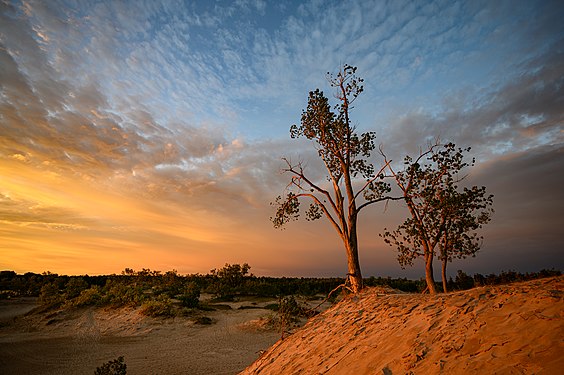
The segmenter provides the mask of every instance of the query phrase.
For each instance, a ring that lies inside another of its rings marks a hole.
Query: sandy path
[[[3,323],[0,329],[0,374],[41,375],[93,374],[96,367],[119,356],[124,356],[129,374],[234,374],[242,370],[259,356],[259,352],[268,348],[280,337],[277,332],[248,329],[241,329],[239,325],[269,314],[266,310],[258,309],[205,312],[205,315],[215,320],[215,324],[204,326],[194,324],[187,318],[163,319],[152,319],[141,316],[137,310],[127,309],[117,311],[88,309],[73,313],[64,313],[20,318],[10,324]],[[5,313],[9,319],[14,313]]]

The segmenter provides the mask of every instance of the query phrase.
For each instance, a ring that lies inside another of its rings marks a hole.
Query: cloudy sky
[[[344,276],[347,268],[343,248],[328,222],[295,222],[282,231],[273,228],[268,218],[274,213],[269,203],[284,191],[288,178],[280,173],[282,156],[305,161],[312,176],[321,177],[311,144],[289,139],[289,126],[298,122],[309,91],[318,87],[331,95],[324,73],[337,71],[342,64],[354,64],[365,81],[365,93],[354,103],[353,121],[360,131],[374,130],[387,155],[398,161],[436,137],[470,147],[478,163],[470,172],[469,183],[485,185],[495,197],[495,217],[483,232],[485,240],[479,256],[450,266],[467,272],[534,271],[544,268],[564,269],[564,26],[564,6],[561,1],[321,1],[97,1],[1,1],[0,5],[0,269],[71,274],[117,274],[126,267],[205,273],[226,263],[249,262],[255,275]],[[360,218],[360,254],[364,275],[421,277],[422,267],[401,270],[392,251],[377,235],[383,228],[397,225],[407,213],[399,202],[365,211]]]

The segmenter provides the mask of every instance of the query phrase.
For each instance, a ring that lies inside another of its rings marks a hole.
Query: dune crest
[[[381,290],[368,288],[358,295],[346,299],[311,320],[299,331],[274,345],[241,374],[465,374],[473,373],[504,374],[557,374],[564,368],[564,306],[562,298],[564,290],[564,276],[559,276],[507,285],[481,287],[467,291],[436,295],[390,294],[382,295]]]

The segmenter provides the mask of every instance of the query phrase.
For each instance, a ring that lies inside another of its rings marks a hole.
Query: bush
[[[169,297],[163,296],[159,296],[157,299],[148,301],[144,303],[141,307],[141,313],[147,316],[154,317],[169,317],[174,316],[173,306],[172,302]]]
[[[142,287],[134,285],[129,285],[118,282],[112,282],[107,285],[108,290],[105,297],[105,303],[111,304],[116,306],[131,305],[136,306],[141,304],[145,299]]]
[[[124,361],[124,357],[121,356],[116,359],[105,363],[101,366],[96,368],[94,375],[126,375],[126,370],[127,366]]]
[[[65,298],[70,299],[78,297],[82,291],[86,290],[89,286],[87,282],[81,277],[71,277],[67,283],[65,289]]]
[[[279,314],[291,317],[299,317],[304,315],[305,311],[303,307],[299,305],[294,296],[288,296],[281,299],[279,304],[278,311]]]
[[[287,296],[280,299],[277,310],[277,317],[279,330],[283,339],[287,330],[298,322],[299,318],[307,315],[307,309],[301,306],[300,305],[293,296]]]
[[[213,322],[214,321],[210,318],[205,316],[200,316],[192,319],[194,323],[201,325],[211,325]]]
[[[60,303],[64,300],[63,299],[56,284],[54,283],[48,283],[43,285],[40,292],[39,297],[39,302],[43,305],[52,305]]]
[[[79,296],[74,299],[75,300],[70,301],[72,306],[80,307],[83,306],[91,306],[100,304],[102,300],[102,292],[100,286],[94,286],[90,288],[82,291]]]
[[[191,282],[185,286],[183,292],[179,297],[182,306],[186,307],[191,308],[197,307],[199,303],[200,291],[198,286],[193,282]]]

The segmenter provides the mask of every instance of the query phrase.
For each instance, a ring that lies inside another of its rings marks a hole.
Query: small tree
[[[454,258],[463,258],[470,255],[474,256],[479,249],[481,237],[473,232],[489,221],[492,211],[489,207],[493,202],[493,195],[486,196],[485,187],[473,187],[459,192],[459,183],[465,176],[458,174],[467,167],[474,165],[474,160],[470,163],[464,162],[464,152],[469,152],[470,148],[465,149],[457,148],[453,143],[449,143],[440,148],[437,142],[415,160],[407,156],[404,161],[405,169],[397,173],[388,163],[390,171],[402,193],[410,215],[397,229],[391,232],[386,229],[382,236],[384,241],[398,250],[398,261],[402,267],[412,264],[417,257],[423,257],[425,265],[425,277],[428,291],[434,295],[436,291],[433,274],[433,260],[438,247],[438,256],[442,263],[443,290],[447,291],[446,264]]]
[[[326,73],[330,85],[336,89],[336,97],[339,101],[333,111],[328,100],[319,89],[309,93],[307,108],[302,113],[300,126],[292,125],[290,129],[291,138],[304,137],[312,141],[327,171],[326,182],[312,180],[306,173],[302,162],[293,164],[285,158],[286,166],[282,171],[291,174],[291,179],[283,196],[279,196],[274,203],[277,209],[275,216],[271,218],[275,228],[280,228],[290,221],[298,219],[300,210],[300,200],[307,199],[311,202],[306,214],[306,220],[315,220],[324,216],[340,236],[345,248],[348,266],[348,280],[352,291],[356,293],[362,288],[362,277],[358,253],[357,222],[359,212],[366,206],[392,198],[385,196],[390,190],[389,184],[383,181],[385,165],[377,173],[368,159],[374,149],[375,132],[368,132],[358,135],[350,121],[351,105],[363,91],[362,79],[356,76],[356,67],[345,65],[336,76]]]
[[[493,195],[486,196],[486,187],[481,187],[473,186],[471,189],[465,188],[460,193],[454,189],[450,192],[445,200],[445,204],[448,208],[448,213],[442,237],[438,244],[439,250],[438,256],[441,262],[441,274],[443,287],[443,291],[447,293],[447,264],[455,258],[461,259],[470,256],[474,257],[479,250],[484,236],[479,236],[476,231],[491,220],[491,216],[494,210],[489,207],[493,204]]]
[[[246,262],[242,265],[236,264],[231,265],[226,263],[224,267],[220,269],[214,269],[210,271],[211,275],[218,279],[213,288],[215,292],[219,297],[223,298],[231,296],[239,289],[241,289],[243,282],[251,267]]]

